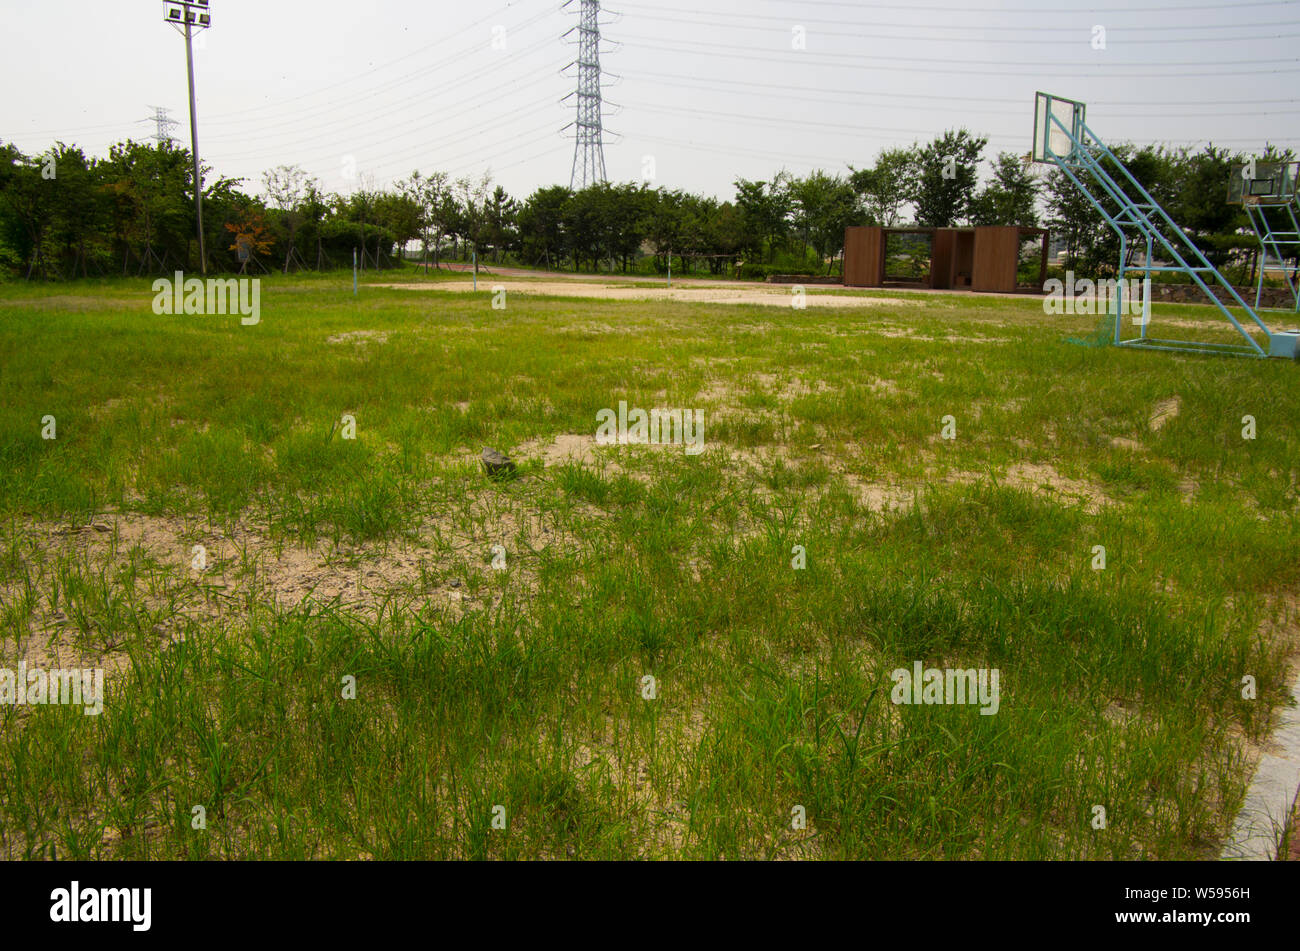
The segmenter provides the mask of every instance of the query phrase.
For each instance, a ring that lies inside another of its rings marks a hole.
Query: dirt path
[[[701,282],[671,287],[632,287],[600,281],[512,281],[501,276],[479,274],[479,293],[490,293],[497,288],[504,288],[507,294],[532,294],[616,300],[661,301],[718,304],[752,304],[791,308],[798,299],[792,286],[715,282]],[[808,307],[843,307],[907,306],[909,302],[895,298],[819,293],[810,286],[802,298]],[[377,284],[369,286],[408,290],[445,291],[469,293],[474,291],[473,281],[433,283]]]
[[[642,283],[662,281],[666,284],[666,277],[656,277],[649,275],[625,274],[597,274],[517,268],[479,264],[479,279],[507,277],[536,279],[547,281],[570,281],[590,283]],[[756,282],[717,278],[673,277],[673,285],[709,286],[754,287]],[[443,263],[439,269],[462,273],[473,273],[472,265],[460,263]]]

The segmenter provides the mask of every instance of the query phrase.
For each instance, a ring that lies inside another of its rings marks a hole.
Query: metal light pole
[[[206,255],[202,211],[202,192],[201,167],[197,139],[197,126],[192,41],[193,30],[210,28],[209,0],[164,0],[165,20],[178,28],[182,27],[186,45],[192,154],[197,228],[201,273],[206,275]]]

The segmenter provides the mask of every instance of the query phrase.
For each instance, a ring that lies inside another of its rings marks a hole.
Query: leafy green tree
[[[418,238],[423,231],[422,206],[418,198],[407,191],[386,191],[377,193],[375,203],[375,221],[392,235],[400,254],[410,242]]]
[[[1001,152],[996,161],[992,180],[981,190],[972,203],[970,217],[974,225],[1001,225],[1031,227],[1038,227],[1037,203],[1040,187],[1038,181],[1020,157],[1010,152]]]
[[[610,250],[611,256],[621,260],[623,272],[627,272],[630,263],[640,251],[648,230],[648,217],[655,200],[654,192],[643,183],[626,183],[614,187],[610,193],[610,218],[607,225],[608,232],[612,235]]]
[[[108,197],[100,182],[96,162],[90,161],[79,148],[58,144],[43,158],[49,160],[56,177],[48,181],[52,189],[53,212],[48,231],[50,258],[58,261],[58,271],[61,276],[76,277],[79,269],[82,277],[89,277],[92,261],[97,273],[102,273],[108,262],[107,228],[108,220]]]
[[[51,180],[42,176],[43,160],[39,157],[30,158],[11,146],[4,146],[3,196],[10,236],[20,257],[26,261],[26,276],[29,280],[34,275],[45,276],[46,264],[43,252],[48,232],[54,221],[57,185],[51,185]]]
[[[309,244],[314,245],[316,251],[314,265],[318,269],[323,268],[329,261],[325,251],[322,233],[322,225],[329,211],[329,197],[322,192],[318,181],[309,177],[304,183],[302,200],[300,205],[302,221],[301,236],[305,246]]]
[[[851,184],[841,177],[817,170],[805,178],[791,182],[791,193],[794,199],[796,222],[806,245],[811,243],[820,263],[828,262],[842,249],[845,228],[857,217],[858,197]]]
[[[567,186],[557,185],[538,189],[525,201],[518,214],[518,222],[522,253],[526,261],[533,264],[543,260],[548,268],[559,267],[569,252],[569,241],[565,226],[565,210],[574,195]]]
[[[745,245],[746,235],[743,225],[743,217],[737,206],[729,201],[715,206],[707,220],[705,235],[706,246],[710,248],[710,269],[713,274],[721,274],[724,267],[734,260]]]
[[[850,168],[849,182],[857,196],[861,213],[867,223],[889,227],[896,226],[902,219],[902,210],[913,198],[916,158],[915,150],[909,148],[886,148],[879,152],[874,167],[861,169]]]
[[[494,261],[500,263],[502,251],[510,251],[516,247],[517,233],[516,222],[518,210],[518,203],[508,195],[502,186],[497,185],[486,203],[484,212],[485,218],[484,241],[493,248]]]
[[[111,146],[109,157],[99,167],[112,202],[115,227],[113,242],[116,256],[121,255],[125,274],[131,258],[138,260],[137,274],[197,264],[197,248],[191,164],[188,152],[165,145],[154,146],[129,141]],[[209,207],[205,222],[205,239],[209,247],[217,249],[224,222],[218,208]]]
[[[1064,243],[1066,252],[1066,268],[1077,269],[1082,265],[1084,256],[1101,236],[1100,232],[1104,226],[1099,215],[1084,195],[1062,169],[1053,168],[1047,177],[1046,200],[1049,227],[1054,235]]]
[[[965,129],[947,132],[916,152],[913,195],[917,222],[924,226],[949,227],[968,219],[977,184],[977,170],[988,138],[973,135]]]
[[[1177,223],[1184,228],[1216,267],[1228,263],[1233,254],[1244,247],[1252,252],[1259,245],[1253,238],[1244,242],[1238,231],[1248,226],[1243,208],[1227,201],[1227,190],[1234,163],[1242,161],[1241,156],[1210,145],[1202,151],[1190,155],[1184,148],[1171,158],[1169,174],[1173,193],[1166,208]]]
[[[493,188],[491,174],[486,172],[476,180],[464,177],[457,180],[455,186],[459,215],[458,229],[462,238],[470,244],[475,253],[475,275],[478,269],[477,251],[487,228],[489,203]]]
[[[746,238],[743,250],[761,259],[766,248],[768,261],[774,257],[778,244],[784,241],[789,233],[792,199],[789,188],[790,179],[787,173],[780,173],[770,182],[737,179],[734,184],[737,190],[735,204],[739,211]]]
[[[687,195],[679,190],[658,189],[656,199],[650,211],[647,237],[656,255],[656,262],[659,268],[663,269],[670,265],[672,256],[679,253],[689,245],[687,231]]]
[[[604,253],[604,240],[603,227],[604,215],[602,186],[594,185],[574,192],[569,201],[564,205],[563,223],[573,261],[574,271],[580,270],[583,262],[588,262],[592,271],[598,270],[600,260]]]
[[[444,238],[455,231],[461,216],[459,201],[449,175],[444,172],[439,171],[430,174],[424,181],[424,193],[422,198],[429,235],[431,236],[434,254],[434,266],[438,268],[441,246]]]
[[[364,175],[359,186],[351,195],[341,199],[335,210],[335,217],[344,221],[356,222],[359,226],[360,267],[364,270],[369,259],[368,243],[375,223],[375,208],[379,193],[370,186]],[[379,268],[379,244],[377,227],[374,227],[376,246],[373,266]]]
[[[783,170],[768,181],[736,179],[734,201],[631,183],[597,185],[576,194],[560,186],[539,189],[520,205],[489,178],[451,180],[446,173],[419,174],[381,190],[368,181],[351,196],[326,195],[294,165],[277,165],[262,178],[267,205],[243,192],[240,181],[204,174],[204,222],[209,264],[221,270],[239,266],[227,236],[266,215],[270,251],[285,272],[313,245],[315,267],[345,265],[358,247],[367,263],[379,264],[394,246],[418,239],[437,265],[444,241],[502,255],[521,254],[532,263],[626,271],[648,244],[661,270],[677,255],[686,271],[706,258],[713,274],[739,255],[791,267],[805,266],[810,256],[831,264],[842,247],[844,226],[861,221],[897,225],[909,203],[919,223],[942,226],[963,223],[1036,225],[1040,198],[1053,233],[1065,241],[1069,266],[1099,275],[1115,268],[1119,240],[1083,194],[1059,171],[1037,180],[1008,153],[997,155],[990,180],[979,190],[975,173],[987,140],[962,129],[946,132],[924,147],[883,149],[870,169],[849,168],[846,175],[818,170],[798,180]],[[0,142],[0,269],[33,277],[86,277],[120,267],[125,275],[197,266],[192,167],[186,150],[127,141],[112,145],[106,158],[93,158],[62,142],[35,158]],[[1197,152],[1122,145],[1112,151],[1218,266],[1258,258],[1258,245],[1239,207],[1227,203],[1224,191],[1237,155],[1211,146]],[[1137,199],[1139,190],[1114,168],[1117,182]],[[1290,157],[1266,144],[1261,161]],[[1136,263],[1145,245],[1129,242],[1130,263]],[[1109,195],[1093,190],[1103,208],[1114,208]]]

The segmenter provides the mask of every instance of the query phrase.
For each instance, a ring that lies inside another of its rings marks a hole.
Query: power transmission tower
[[[600,63],[600,0],[581,0],[580,21],[579,25],[578,82],[576,92],[576,129],[575,148],[570,187],[575,190],[607,181],[603,147],[601,70]],[[567,0],[564,6],[568,6],[574,0]]]
[[[175,144],[175,139],[170,130],[179,124],[176,120],[172,120],[168,114],[169,110],[164,107],[152,106],[154,110],[154,115],[142,121],[152,121],[156,123],[156,132],[153,138],[160,144]]]

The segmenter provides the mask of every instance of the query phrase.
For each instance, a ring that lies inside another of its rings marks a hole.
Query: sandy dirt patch
[[[510,294],[563,296],[611,300],[664,301],[711,304],[759,305],[791,308],[795,297],[790,286],[691,286],[668,288],[630,287],[616,284],[561,281],[528,281],[493,280],[489,279],[479,281],[478,292],[489,296],[495,288],[504,288],[508,298]],[[807,287],[805,298],[808,307],[842,308],[888,306],[917,306],[902,299],[818,293]],[[433,284],[383,284],[374,286],[405,290],[431,290],[474,293],[473,283],[456,281]]]
[[[559,466],[571,463],[591,467],[597,466],[600,461],[594,435],[560,434],[552,439],[542,438],[531,440],[517,447],[511,456],[523,459],[540,458],[544,467]]]
[[[253,603],[288,607],[310,602],[369,616],[395,601],[452,610],[453,615],[495,603],[501,596],[499,579],[532,591],[536,576],[520,553],[566,542],[545,516],[525,504],[503,504],[496,497],[475,498],[459,517],[431,518],[413,528],[412,537],[389,543],[335,544],[325,541],[309,547],[271,538],[263,528],[245,523],[224,531],[198,520],[124,513],[105,514],[89,526],[66,527],[34,522],[19,531],[37,592],[47,592],[71,562],[89,577],[116,577],[131,560],[143,556],[153,566],[141,572],[125,601],[154,616],[153,632],[163,643],[178,637],[189,619],[209,623],[246,614]],[[105,666],[112,673],[126,664],[126,656],[97,629],[95,612],[83,617],[64,594],[55,607],[45,595],[35,599],[18,639],[12,629],[0,638],[0,660],[26,660],[30,666]],[[0,585],[0,606],[20,602],[21,581]],[[506,548],[508,570],[499,574],[489,566],[494,544]],[[206,564],[202,571],[195,568],[195,545],[203,545]]]
[[[1152,432],[1158,431],[1170,421],[1178,416],[1181,408],[1181,397],[1175,396],[1161,401],[1154,407],[1149,420],[1149,426]]]
[[[360,345],[365,345],[372,341],[379,344],[386,343],[389,335],[387,331],[358,330],[333,335],[327,338],[326,343],[333,344],[353,343]]]
[[[851,473],[839,475],[867,509],[879,513],[911,509],[923,499],[925,488],[930,485],[975,484],[993,478],[999,485],[1026,491],[1065,504],[1079,504],[1092,515],[1111,502],[1099,486],[1063,476],[1050,465],[1017,463],[1004,472],[993,474],[959,472],[932,476],[917,482],[874,482],[862,479]]]
[[[602,469],[609,475],[625,474],[643,483],[650,481],[651,474],[625,465],[630,460],[626,451],[685,454],[687,446],[679,443],[651,443],[629,442],[622,436],[617,443],[607,444],[597,443],[594,435],[565,433],[552,438],[542,437],[516,446],[511,455],[515,460],[540,459],[544,468],[573,464],[592,469]],[[704,451],[710,448],[706,437]]]
[[[1088,513],[1095,513],[1110,500],[1101,488],[1089,482],[1069,478],[1062,475],[1050,465],[1042,464],[1019,463],[1010,467],[1000,479],[1002,484],[1016,488],[1025,489],[1061,500],[1072,500],[1081,504]]]
[[[1008,339],[995,337],[952,336],[944,337],[938,337],[917,333],[913,328],[893,326],[867,327],[864,332],[872,333],[888,338],[931,343],[936,342],[974,344],[1000,344],[1012,342]]]
[[[920,484],[910,486],[902,484],[869,482],[851,474],[846,474],[842,478],[863,506],[874,513],[886,513],[911,509],[919,502],[925,487]]]

